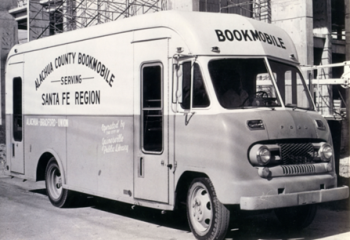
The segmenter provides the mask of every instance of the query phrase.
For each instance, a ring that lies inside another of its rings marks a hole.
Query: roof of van
[[[73,31],[32,41],[28,43],[14,46],[18,53],[60,45],[95,37],[119,33],[145,29],[166,28],[170,29],[177,33],[186,44],[184,54],[205,55],[212,55],[273,56],[284,59],[296,61],[297,53],[293,43],[291,39],[287,33],[279,27],[234,14],[174,11],[163,11],[161,12],[141,15],[133,17]],[[9,55],[15,54],[12,49]],[[291,56],[295,56],[294,60]]]

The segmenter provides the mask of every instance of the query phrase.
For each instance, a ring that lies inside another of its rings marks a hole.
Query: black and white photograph
[[[346,0],[0,0],[0,240],[309,240],[350,240],[350,202],[349,198],[350,170],[349,132],[350,122],[350,1]]]

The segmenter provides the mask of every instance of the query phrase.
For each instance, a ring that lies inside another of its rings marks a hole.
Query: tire
[[[293,230],[300,230],[309,226],[312,222],[315,217],[317,210],[317,205],[312,204],[314,205],[305,205],[296,207],[292,207],[275,209],[275,214],[280,223],[285,227],[285,228]]]
[[[60,208],[67,207],[68,207],[71,201],[72,195],[72,194],[69,190],[65,189],[62,187],[62,183],[63,179],[62,178],[60,169],[55,158],[53,157],[49,160],[45,173],[45,181],[47,194],[50,201],[53,205]]]
[[[192,232],[197,239],[202,240],[219,240],[223,239],[226,235],[228,228],[230,220],[230,212],[217,198],[214,187],[211,181],[207,178],[198,178],[193,180],[189,188],[187,196],[187,218]]]

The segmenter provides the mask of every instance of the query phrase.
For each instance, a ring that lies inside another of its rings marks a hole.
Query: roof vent
[[[177,47],[177,53],[182,53],[184,50],[182,47]]]

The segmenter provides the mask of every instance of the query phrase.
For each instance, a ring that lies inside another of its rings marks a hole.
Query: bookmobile
[[[14,46],[8,55],[6,67],[6,123],[7,149],[6,174],[20,178],[36,181],[45,181],[49,199],[54,206],[67,207],[75,193],[79,192],[140,206],[169,211],[175,210],[185,203],[190,228],[197,239],[223,239],[236,213],[236,206],[242,211],[274,210],[280,222],[287,227],[304,228],[311,223],[315,215],[318,203],[348,198],[349,191],[346,185],[338,188],[331,134],[326,120],[318,114],[299,68],[297,52],[288,34],[278,27],[236,15],[170,11],[144,15],[45,38]]]

